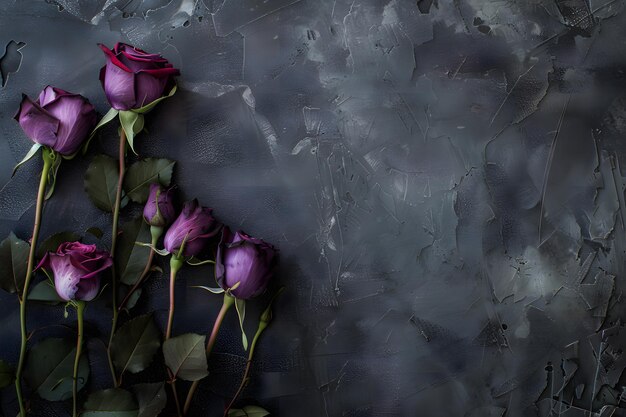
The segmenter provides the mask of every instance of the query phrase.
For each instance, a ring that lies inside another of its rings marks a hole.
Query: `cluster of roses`
[[[16,389],[22,417],[26,412],[21,391],[21,379],[27,337],[25,323],[26,301],[33,272],[39,268],[52,275],[56,292],[60,298],[77,307],[79,314],[79,337],[76,363],[74,371],[74,416],[77,416],[76,387],[78,359],[82,342],[82,313],[84,302],[93,300],[100,294],[102,273],[113,266],[118,224],[126,142],[133,149],[133,137],[143,129],[143,114],[151,110],[157,103],[173,94],[177,88],[174,79],[180,72],[158,54],[151,54],[119,42],[112,50],[100,45],[108,60],[100,73],[100,80],[112,109],[98,122],[94,107],[83,97],[48,85],[35,101],[24,95],[19,110],[15,117],[26,134],[34,143],[32,149],[16,168],[31,158],[41,149],[44,163],[36,208],[35,222],[23,289],[19,297],[21,310],[22,344],[16,375]],[[162,186],[157,179],[150,186],[149,195],[143,211],[144,220],[150,227],[152,238],[150,257],[145,268],[148,272],[154,253],[171,256],[170,312],[165,339],[171,338],[174,307],[173,283],[177,272],[185,262],[193,261],[207,249],[211,240],[220,236],[215,261],[207,261],[215,264],[215,277],[220,288],[202,287],[217,293],[224,293],[225,299],[221,313],[239,300],[247,300],[264,292],[275,268],[277,253],[273,246],[240,231],[233,233],[214,218],[210,208],[203,207],[195,200],[186,202],[178,214],[174,202],[173,189]],[[61,159],[72,159],[98,128],[119,116],[120,126],[120,170],[116,204],[114,208],[111,251],[98,250],[96,246],[78,242],[62,242],[54,252],[48,252],[35,268],[35,252],[41,219],[46,190],[51,192]],[[111,268],[114,316],[111,338],[116,328],[117,310],[114,269]],[[207,349],[209,353],[223,314],[218,318]],[[197,380],[190,391],[184,412],[188,409],[188,403],[197,385]],[[121,304],[123,308],[131,292],[142,282],[137,282]],[[163,232],[162,250],[157,247]],[[183,412],[176,398],[179,416]]]

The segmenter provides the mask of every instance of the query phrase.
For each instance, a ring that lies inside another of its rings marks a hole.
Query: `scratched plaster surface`
[[[0,2],[0,158],[0,232],[28,236],[32,219],[37,166],[31,163],[10,180],[11,169],[30,146],[12,117],[23,92],[34,96],[47,83],[88,96],[102,114],[108,110],[96,75],[104,60],[96,42],[110,45],[119,40],[162,53],[181,69],[180,92],[151,115],[137,148],[142,155],[177,158],[176,180],[184,197],[199,196],[225,222],[276,243],[282,251],[280,282],[289,288],[277,307],[276,322],[263,340],[250,389],[243,394],[280,416],[568,416],[626,416],[626,338],[624,302],[626,238],[625,171],[626,159],[626,14],[623,0],[526,0],[522,1],[454,0],[49,0]],[[62,166],[57,194],[47,205],[42,235],[70,228],[80,232],[94,226],[108,230],[109,217],[92,206],[83,191],[82,176],[89,161],[77,160]],[[193,416],[214,414],[233,391],[245,362],[232,316],[211,360],[212,377],[201,389]],[[207,279],[206,275],[186,273],[179,286],[178,331],[207,332],[220,302],[186,287]],[[109,328],[105,299],[88,311],[92,389],[109,385],[101,338]],[[0,295],[0,356],[15,361],[17,346],[17,305],[13,296]],[[136,308],[140,311],[155,309],[162,324],[167,309],[164,277],[153,277]],[[49,326],[43,333],[67,333],[62,308],[33,306],[30,328]],[[34,403],[35,415],[62,416],[64,407]],[[98,149],[114,154],[113,128],[98,139]],[[16,404],[10,389],[1,398],[8,411]],[[156,380],[162,376],[157,365],[145,372]]]

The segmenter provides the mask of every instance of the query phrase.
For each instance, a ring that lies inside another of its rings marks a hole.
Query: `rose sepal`
[[[43,147],[44,146],[38,143],[34,143],[24,158],[17,164],[15,166],[12,173],[11,177],[13,177],[17,171],[19,167],[27,162],[34,157],[39,149]]]
[[[117,116],[119,111],[117,109],[111,108],[102,118],[94,128],[90,134],[82,150],[84,155],[87,151],[88,147],[90,143],[98,129],[107,124],[111,121]]]
[[[143,114],[147,113],[153,109],[157,104],[165,99],[170,97],[174,95],[176,93],[177,89],[177,85],[174,85],[173,87],[167,95],[158,98],[142,107],[134,109],[128,110],[136,113]]]
[[[123,110],[118,112],[118,115],[121,127],[125,133],[126,139],[131,149],[135,155],[138,155],[134,148],[134,139],[135,135],[139,133],[143,130],[144,124],[144,118],[143,114],[138,113],[132,110]]]

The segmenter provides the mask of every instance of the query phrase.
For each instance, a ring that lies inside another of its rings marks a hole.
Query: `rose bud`
[[[59,297],[66,301],[75,300],[90,301],[96,297],[100,288],[100,273],[110,267],[114,263],[108,252],[97,250],[96,245],[88,245],[77,242],[66,242],[61,244],[56,251],[47,253],[38,266],[51,270],[54,276],[55,287]]]
[[[172,189],[166,189],[157,183],[150,184],[150,190],[148,199],[144,207],[143,214],[145,221],[151,226],[163,228],[169,225],[175,219],[176,215],[171,195]]]
[[[30,139],[39,144],[46,146],[63,155],[71,155],[75,153],[96,124],[97,118],[94,108],[87,99],[80,95],[67,92],[58,88],[47,86],[40,94],[37,100],[33,102],[28,96],[23,95],[19,110],[14,118],[18,121],[23,130]]]
[[[165,249],[172,254],[177,254],[184,242],[183,252],[182,255],[186,257],[196,256],[205,248],[210,238],[216,234],[220,230],[220,225],[211,215],[212,209],[203,207],[199,205],[198,201],[195,199],[184,204],[182,211],[166,233],[164,240]]]
[[[174,68],[169,62],[158,54],[151,54],[129,45],[122,43],[117,43],[112,50],[100,43],[99,46],[107,56],[107,62],[100,72],[100,80],[108,100],[114,109],[123,110],[138,109],[158,99],[171,90],[175,84],[173,77],[180,74],[179,70]]]
[[[215,270],[215,276],[220,286],[226,290],[235,287],[231,291],[232,295],[240,299],[251,299],[264,292],[273,274],[277,260],[277,250],[271,245],[260,239],[253,238],[240,231],[233,235],[228,228],[224,226],[216,257]]]

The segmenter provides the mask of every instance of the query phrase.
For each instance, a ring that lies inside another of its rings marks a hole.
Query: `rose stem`
[[[224,417],[227,417],[230,409],[233,405],[243,390],[247,385],[252,362],[255,349],[258,339],[265,329],[267,325],[263,326],[259,326],[251,344],[247,362],[244,374],[241,382],[235,394],[227,407],[224,412]]]
[[[111,255],[114,259],[117,239],[120,208],[123,188],[122,189],[125,172],[126,135],[122,127],[120,135],[119,148],[119,175],[117,187],[115,204],[113,210],[113,218],[111,242]],[[111,270],[112,307],[113,313],[111,330],[107,350],[107,356],[114,386],[117,387],[119,386],[117,377],[111,354],[111,347],[117,324],[118,317],[117,298],[117,281],[115,265]]]
[[[19,359],[16,371],[15,385],[20,411],[20,417],[26,417],[26,411],[22,395],[21,380],[25,358],[27,340],[26,317],[26,309],[27,297],[34,266],[35,257],[35,253],[41,221],[48,175],[56,155],[52,151],[47,148],[43,148],[42,153],[43,165],[36,203],[36,209],[27,267],[22,294],[19,298],[20,308],[20,321],[21,343]]]
[[[146,265],[142,273],[137,281],[129,291],[123,300],[120,304],[118,308],[118,312],[121,312],[129,301],[132,294],[136,291],[146,278],[149,274],[151,268],[155,253],[154,249],[151,249]]]
[[[167,326],[166,330],[165,339],[166,340],[170,339],[172,331],[174,315],[175,303],[175,284],[176,276],[178,272],[182,267],[184,263],[183,259],[175,255],[172,255],[170,261],[170,273],[169,296],[169,310]]]
[[[216,341],[219,330],[227,312],[234,304],[235,298],[225,292],[222,306],[216,319],[206,347],[207,358],[210,355]],[[185,403],[183,411],[183,415],[186,415],[190,407],[193,396],[199,385],[200,381],[194,381],[189,390]]]
[[[170,261],[170,274],[169,297],[169,308],[168,319],[165,337],[166,341],[171,338],[173,323],[175,304],[175,280],[178,272],[184,264],[184,259],[174,254],[172,254]],[[175,376],[168,368],[168,373],[171,379],[171,386],[178,416],[182,416],[181,412],[180,403],[175,382]]]
[[[77,313],[78,331],[77,340],[76,351],[73,374],[73,384],[72,388],[73,398],[73,417],[78,417],[77,408],[78,380],[78,374],[80,358],[82,351],[83,340],[84,330],[84,315],[85,305],[86,305],[84,301],[76,301]]]

